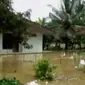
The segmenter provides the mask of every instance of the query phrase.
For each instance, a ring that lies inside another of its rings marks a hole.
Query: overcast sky
[[[42,18],[48,16],[49,14],[50,11],[51,13],[51,8],[50,8],[46,5],[50,4],[57,8],[59,8],[60,4],[60,0],[13,0],[13,7],[15,10],[15,11],[19,12],[23,12],[27,10],[28,9],[32,9],[31,18],[31,20],[35,21],[35,19],[36,21],[38,17]]]

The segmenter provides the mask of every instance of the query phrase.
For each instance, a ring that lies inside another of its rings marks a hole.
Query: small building
[[[30,53],[34,52],[32,53],[38,52],[42,52],[43,50],[42,46],[43,48],[43,34],[51,34],[52,32],[48,30],[47,29],[42,27],[38,24],[34,22],[29,21],[31,25],[31,28],[30,26],[29,30],[32,35],[31,38],[30,36],[28,41],[27,41],[30,46],[31,44],[32,48],[29,49],[25,48],[24,47],[24,46],[20,44],[16,44],[17,52],[26,53]],[[12,47],[13,43],[12,42],[12,37],[11,33],[6,33],[2,34],[1,32],[0,37],[0,52],[1,54],[12,53],[13,51]]]

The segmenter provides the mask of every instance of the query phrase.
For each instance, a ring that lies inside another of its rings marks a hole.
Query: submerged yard
[[[56,73],[56,77],[54,81],[49,81],[48,85],[85,85],[85,74],[84,72],[77,69],[75,69],[74,62],[74,60],[69,58],[69,57],[73,54],[69,53],[65,56],[66,57],[60,58],[60,52],[51,52],[47,53],[44,53],[43,56],[44,59],[49,59],[49,60],[51,63],[56,65],[57,67],[55,73]],[[18,56],[6,56],[5,54],[5,57],[0,57],[1,64],[0,65],[1,69],[0,67],[0,78],[6,77],[9,78],[15,77],[20,80],[23,84],[29,82],[33,80],[35,80],[37,79],[33,76],[35,75],[34,68],[34,63],[30,61],[22,61],[18,59],[17,60]],[[40,81],[38,82],[42,84],[40,85],[45,85],[45,81]],[[82,55],[84,56],[84,52]],[[21,58],[23,57],[21,56],[20,56]],[[4,56],[3,54],[2,56]]]

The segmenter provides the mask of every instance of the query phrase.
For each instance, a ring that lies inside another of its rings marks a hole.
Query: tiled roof
[[[85,35],[85,27],[78,26],[80,27],[76,27],[74,30],[78,33],[77,34],[81,35]]]
[[[29,32],[33,34],[52,34],[52,31],[48,30],[48,29],[43,27],[37,23],[30,21],[29,22]]]

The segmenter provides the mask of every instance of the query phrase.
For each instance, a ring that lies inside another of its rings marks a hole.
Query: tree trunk
[[[68,43],[69,42],[65,41],[65,50],[68,50]]]
[[[60,47],[60,40],[59,42],[59,49]]]
[[[74,44],[72,42],[72,49],[70,50],[74,50]]]
[[[79,48],[81,51],[81,41],[79,44]]]
[[[14,42],[12,46],[13,52],[17,52],[16,44]]]
[[[46,47],[46,50],[49,50],[49,45],[47,43]]]
[[[19,43],[17,39],[15,38],[13,41],[12,46],[13,52],[18,52],[19,50]]]

